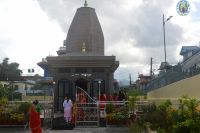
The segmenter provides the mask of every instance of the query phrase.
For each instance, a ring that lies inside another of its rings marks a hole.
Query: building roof
[[[159,70],[166,70],[172,67],[168,62],[164,63],[166,62],[161,62],[161,66],[160,64]]]
[[[7,74],[0,74],[0,81],[25,81],[25,79],[21,76],[20,76],[9,74],[5,75]]]
[[[180,53],[180,55],[183,55],[191,51],[195,51],[193,52],[198,51],[200,50],[200,48],[198,46],[182,46]]]
[[[151,78],[151,76],[149,75],[138,74],[140,75],[137,77],[142,78]]]
[[[66,40],[64,40],[64,45],[57,51],[58,55],[59,56],[48,56],[40,62],[38,64],[40,67],[44,69],[46,73],[49,73],[51,67],[56,68],[66,68],[87,67],[101,67],[108,68],[113,72],[117,69],[119,65],[119,61],[116,61],[116,60],[115,56],[105,56],[104,53],[104,37],[102,29],[97,16],[94,8],[88,7],[87,1],[85,0],[85,2],[84,7],[82,7],[78,8],[71,24],[67,35]]]
[[[66,45],[66,53],[93,53],[91,54],[95,56],[98,55],[104,55],[104,38],[102,29],[96,14],[95,9],[90,7],[84,6],[85,7],[78,8],[72,22],[70,27],[68,31],[67,37],[65,42],[64,45]]]

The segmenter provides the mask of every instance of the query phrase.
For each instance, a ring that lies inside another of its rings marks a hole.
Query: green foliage
[[[8,101],[4,100],[6,101],[4,105],[0,105],[0,125],[20,125],[18,124],[22,125],[25,124],[25,121],[28,120],[28,113],[27,113],[29,109],[28,104],[29,103],[20,103],[20,106],[19,103],[8,103]],[[26,114],[24,113],[25,111],[26,113]]]
[[[144,113],[151,113],[157,110],[157,106],[153,103],[151,104],[150,104],[142,106],[142,109]]]
[[[0,82],[0,98],[4,97],[8,97],[11,91],[11,89],[7,86],[3,86]]]
[[[200,117],[199,102],[198,100],[189,98],[185,96],[179,100],[180,102],[179,109],[177,110],[177,114],[178,116],[176,120],[175,121],[175,125],[174,123],[173,127],[175,131],[175,132],[180,133],[198,133],[200,132]]]
[[[144,95],[143,94],[141,90],[133,89],[135,90],[132,90],[128,91],[128,101],[129,101],[128,105],[130,110],[133,111],[135,108],[136,101],[138,100],[138,96]]]
[[[128,96],[141,96],[145,94],[141,91],[142,90],[137,89],[133,89],[128,91]]]
[[[113,112],[113,120],[117,121],[126,120],[129,118],[128,109],[126,105],[124,106],[123,106]]]
[[[136,101],[138,100],[137,96],[129,96],[128,100],[129,102],[128,103],[129,109],[133,111],[135,108]]]
[[[20,104],[18,110],[21,114],[22,113],[27,114],[31,105],[32,104],[28,102],[24,102]]]
[[[15,113],[11,113],[13,114],[10,114],[10,118],[9,119],[17,123],[23,121],[24,121],[24,114]]]
[[[128,117],[126,115],[121,112],[117,112],[112,114],[114,115],[112,116],[114,121],[119,121],[124,120]]]
[[[2,80],[11,80],[15,79],[20,76],[22,72],[19,68],[19,64],[15,62],[11,63],[9,63],[9,58],[4,58],[2,62],[1,64],[0,62],[0,73]]]
[[[118,125],[126,125],[129,121],[130,115],[129,117],[128,108],[125,104],[124,106],[118,107],[120,106],[115,106],[115,110],[111,112],[113,113],[108,113],[106,117],[107,123],[113,125],[111,124]]]
[[[200,133],[200,118],[199,101],[195,99],[189,98],[185,96],[179,100],[180,103],[178,108],[176,109],[175,110],[172,106],[172,103],[168,100],[167,100],[163,102],[158,106],[157,106],[154,104],[150,104],[146,106],[143,107],[144,116],[141,118],[143,123],[149,123],[152,130],[156,130],[159,133]]]
[[[163,129],[158,128],[157,131],[157,133],[169,133],[167,132]]]
[[[142,125],[137,122],[132,122],[129,126],[129,132],[132,133],[141,133],[144,129],[144,127]]]
[[[107,114],[112,113],[113,113],[114,109],[114,105],[112,103],[108,103],[107,105],[106,103],[106,109],[105,110]]]
[[[14,89],[8,85],[4,86],[0,83],[0,98],[5,97],[9,99],[10,100],[17,99],[15,100],[20,100],[21,98],[21,94],[20,94],[16,92],[13,92],[16,90]]]
[[[8,101],[7,97],[1,97],[0,100],[0,105],[3,106],[7,104],[8,102]]]
[[[171,131],[172,122],[168,114],[168,113],[171,109],[172,108],[171,106],[171,102],[168,100],[163,102],[157,107],[155,104],[150,104],[143,107],[143,110],[144,114],[143,118],[142,118],[144,122],[149,123],[149,125],[152,130],[156,130],[160,132],[162,132],[167,131],[165,132],[170,133]]]
[[[150,128],[154,130],[160,127],[163,127],[164,125],[164,123],[162,122],[166,121],[166,113],[163,111],[159,110],[159,108],[154,104],[150,104],[148,105],[143,107],[143,109],[144,115],[142,119],[144,120],[144,122],[150,123]]]
[[[172,104],[170,100],[166,100],[166,101],[161,102],[159,106],[159,109],[165,111],[166,111],[170,109],[171,109]]]
[[[22,94],[18,92],[14,92],[13,95],[13,100],[16,101],[21,101],[22,99]]]

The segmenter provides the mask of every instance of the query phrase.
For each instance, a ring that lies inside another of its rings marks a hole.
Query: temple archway
[[[80,78],[75,81],[75,86],[77,86],[81,88],[85,91],[88,92],[88,81],[86,79]]]

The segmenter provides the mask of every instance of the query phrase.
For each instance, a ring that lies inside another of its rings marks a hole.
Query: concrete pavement
[[[122,127],[101,127],[97,128],[76,128],[72,130],[52,130],[46,129],[48,130],[43,130],[43,133],[114,133],[112,132],[117,133],[128,133],[128,128]],[[4,128],[0,127],[0,133],[30,133],[32,132],[28,130],[24,130],[23,128]]]

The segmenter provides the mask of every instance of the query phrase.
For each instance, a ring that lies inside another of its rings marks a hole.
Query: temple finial
[[[87,1],[88,0],[85,0],[84,6],[87,7],[88,6]]]

